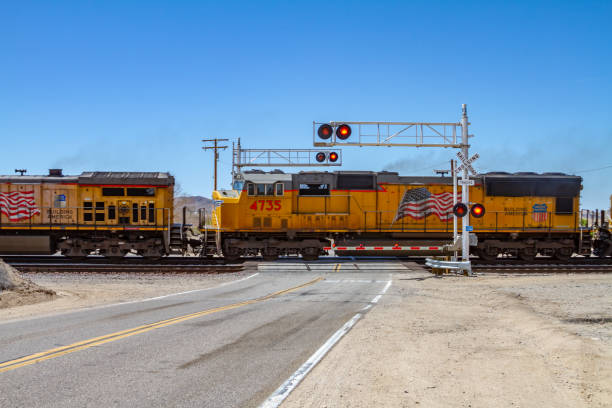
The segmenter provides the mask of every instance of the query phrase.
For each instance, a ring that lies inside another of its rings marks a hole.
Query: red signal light
[[[322,152],[320,152],[316,154],[315,158],[317,162],[324,162],[326,158],[326,154]]]
[[[336,162],[338,159],[338,154],[335,152],[331,152],[329,155],[329,161],[332,162]]]
[[[345,124],[342,124],[337,128],[336,133],[337,137],[342,140],[346,140],[351,135],[352,131],[349,125]]]
[[[453,213],[456,217],[460,218],[466,216],[468,212],[468,210],[467,206],[463,203],[458,203],[454,205],[453,209]]]
[[[473,218],[480,218],[484,216],[485,212],[485,209],[483,205],[479,204],[474,204],[471,208],[470,212]]]
[[[333,132],[333,128],[328,124],[322,124],[318,129],[318,136],[322,139],[328,139],[332,136]]]

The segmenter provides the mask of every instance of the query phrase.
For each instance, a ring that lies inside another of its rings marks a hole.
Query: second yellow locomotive
[[[260,253],[267,259],[274,259],[279,255],[300,253],[305,259],[315,259],[333,245],[338,253],[352,253],[356,250],[366,249],[372,254],[397,255],[415,248],[427,250],[434,242],[447,242],[452,239],[453,213],[452,179],[447,177],[405,177],[393,172],[305,172],[286,174],[280,171],[268,172],[246,171],[230,191],[215,191],[212,196],[219,204],[215,214],[221,233],[223,254],[229,259]],[[470,201],[482,204],[486,210],[484,216],[471,221],[479,241],[473,248],[481,258],[491,259],[504,252],[528,260],[540,253],[562,259],[580,251],[579,197],[581,188],[581,177],[557,173],[489,173],[475,178],[475,184],[470,191]]]

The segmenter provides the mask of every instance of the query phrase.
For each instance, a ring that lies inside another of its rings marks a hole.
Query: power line
[[[608,165],[603,167],[591,169],[576,171],[574,172],[576,173],[581,173],[597,171],[606,169],[611,168],[612,168],[612,165]]]

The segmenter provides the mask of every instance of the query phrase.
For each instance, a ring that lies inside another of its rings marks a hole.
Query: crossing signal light
[[[453,213],[456,217],[460,218],[466,216],[468,212],[468,210],[467,206],[463,203],[458,203],[454,205],[453,209]]]
[[[339,125],[336,131],[336,135],[339,139],[344,140],[348,139],[350,136],[352,132],[350,126],[346,124]]]
[[[318,129],[318,136],[322,139],[328,139],[332,136],[333,132],[333,128],[328,124],[322,124]]]
[[[332,162],[336,162],[338,159],[338,154],[335,152],[331,152],[329,155],[329,161]]]
[[[471,216],[475,218],[479,218],[483,217],[485,213],[485,209],[483,205],[481,204],[473,204],[470,211]]]
[[[315,157],[316,161],[320,163],[325,161],[326,157],[326,154],[322,152],[318,152]]]

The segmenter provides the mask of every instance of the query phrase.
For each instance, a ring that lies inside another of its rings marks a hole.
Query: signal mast
[[[469,174],[478,175],[471,165],[478,157],[477,153],[469,159],[469,138],[473,136],[468,134],[469,125],[466,105],[462,104],[462,117],[460,122],[359,122],[349,121],[313,122],[313,146],[318,147],[353,146],[360,147],[368,146],[423,147],[455,148],[460,149],[457,155],[462,164],[456,169],[461,172],[462,202],[457,202],[457,189],[453,189],[454,203],[453,212],[456,218],[462,218],[462,262],[447,262],[449,268],[462,270],[471,275],[471,265],[469,257],[470,233],[474,229],[470,224],[470,214],[476,218],[482,217],[486,211],[481,204],[471,204],[469,200],[469,186],[474,185],[474,180],[469,179]],[[352,126],[356,127],[356,141],[349,140],[353,132]],[[454,222],[454,236],[457,237],[457,223]],[[475,240],[476,236],[471,234],[474,239],[472,245],[476,244]]]

